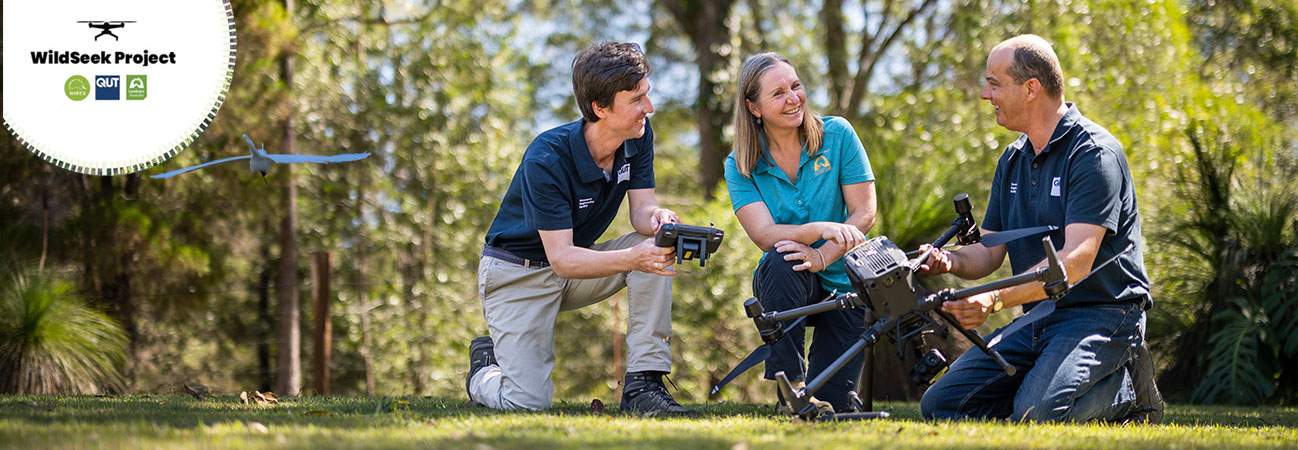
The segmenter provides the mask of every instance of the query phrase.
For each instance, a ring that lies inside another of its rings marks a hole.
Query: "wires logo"
[[[78,75],[73,75],[66,80],[64,84],[64,92],[67,97],[68,98],[74,101],[80,101],[85,99],[89,94],[89,82],[85,77]]]

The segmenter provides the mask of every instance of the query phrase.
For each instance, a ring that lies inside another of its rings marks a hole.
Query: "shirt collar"
[[[766,142],[764,138],[760,141],[761,144],[762,158],[759,158],[755,171],[758,172],[765,172],[774,174],[778,172],[780,176],[784,176],[782,171],[777,170],[775,166],[771,163],[772,159],[770,155],[769,150],[766,146]],[[803,166],[809,162],[810,160],[807,154],[805,143],[800,152],[799,172]]]
[[[1065,103],[1069,107],[1054,129],[1048,142],[1042,152],[1044,154],[1050,151],[1054,144],[1068,134],[1069,130],[1077,124],[1081,116],[1074,103]],[[1034,157],[1032,145],[1028,142],[1027,134],[1024,134],[1011,145],[1019,145],[1018,150],[1027,156]]]
[[[573,159],[582,182],[587,183],[598,181],[607,181],[607,175],[594,161],[584,137],[584,126],[586,122],[583,118],[571,124],[575,127],[569,134],[569,150],[573,155]],[[627,160],[638,152],[638,147],[627,140],[622,143],[622,158],[614,157],[613,175],[619,169],[619,165]],[[650,126],[646,118],[646,127]]]

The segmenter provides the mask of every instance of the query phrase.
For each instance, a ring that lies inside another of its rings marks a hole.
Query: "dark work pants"
[[[835,310],[810,316],[772,346],[772,353],[765,363],[765,378],[773,380],[776,372],[783,371],[791,382],[813,380],[860,338],[864,330],[864,311],[859,309]],[[754,281],[754,293],[766,311],[784,311],[819,302],[829,295],[820,284],[818,275],[807,271],[794,271],[793,267],[803,261],[785,261],[783,255],[773,249],[767,253],[757,269]],[[813,394],[817,399],[831,403],[836,411],[844,411],[850,406],[848,393],[853,390],[864,360],[863,354],[859,354],[840,370],[818,391]],[[809,353],[804,357],[805,326],[813,326],[814,334]],[[787,321],[780,326],[786,327],[793,321]]]

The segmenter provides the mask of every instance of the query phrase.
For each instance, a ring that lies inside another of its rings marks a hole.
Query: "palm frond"
[[[1298,247],[1289,250],[1285,258],[1270,268],[1262,284],[1263,306],[1270,319],[1273,342],[1280,347],[1281,352],[1291,358],[1298,357]]]
[[[1194,401],[1203,403],[1258,404],[1270,397],[1277,386],[1271,372],[1268,355],[1264,355],[1267,326],[1266,314],[1245,300],[1236,298],[1231,301],[1238,307],[1224,311],[1215,316],[1213,322],[1221,327],[1209,341],[1207,356],[1207,372],[1201,379],[1194,393]]]

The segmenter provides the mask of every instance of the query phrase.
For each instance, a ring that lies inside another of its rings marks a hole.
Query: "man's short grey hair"
[[[1007,49],[1013,51],[1013,58],[1008,73],[1016,83],[1022,84],[1028,80],[1034,78],[1040,82],[1046,94],[1053,98],[1062,98],[1062,90],[1063,76],[1059,61],[1050,44],[1044,39],[1036,35],[1026,34],[1007,39],[992,49]]]

